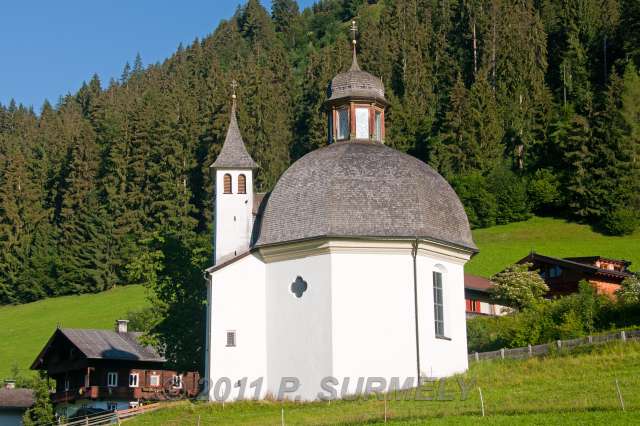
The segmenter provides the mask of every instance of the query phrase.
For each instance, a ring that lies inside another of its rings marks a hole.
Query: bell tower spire
[[[229,125],[223,146],[216,160],[211,166],[215,172],[215,244],[214,251],[216,264],[243,253],[249,249],[253,225],[253,174],[257,165],[248,152],[241,135],[237,121],[236,110],[237,97],[236,92],[238,85],[237,80],[232,80],[231,84],[232,92]]]

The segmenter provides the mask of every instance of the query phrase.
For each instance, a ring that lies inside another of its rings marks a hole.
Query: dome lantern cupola
[[[357,59],[356,48],[356,21],[351,22],[353,56],[352,65],[348,71],[338,74],[332,79],[329,89],[329,97],[325,104],[328,112],[329,128],[329,143],[336,142],[358,140],[366,140],[376,142],[383,142],[385,130],[384,119],[384,113],[387,102],[384,95],[384,85],[380,79],[360,69]]]

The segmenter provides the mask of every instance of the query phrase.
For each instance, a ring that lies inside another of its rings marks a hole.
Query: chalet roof
[[[518,261],[517,263],[535,262],[546,263],[562,266],[569,269],[581,271],[585,273],[601,276],[609,276],[623,279],[633,275],[632,273],[628,272],[619,271],[600,268],[587,263],[583,263],[587,257],[579,258],[559,258],[547,256],[532,252],[527,256]],[[577,261],[574,259],[579,259],[582,261]],[[591,258],[598,258],[596,257],[588,257]]]
[[[12,389],[0,388],[0,410],[5,409],[25,409],[31,407],[34,403],[34,392],[30,389],[18,388]]]
[[[492,285],[491,281],[489,279],[482,277],[465,273],[464,276],[464,288],[467,289],[475,290],[483,292],[488,292]]]
[[[573,261],[580,263],[587,263],[593,265],[598,261],[602,261],[621,265],[625,268],[631,265],[632,262],[622,259],[616,259],[599,256],[586,256],[582,257],[567,257],[563,259]]]
[[[121,333],[109,330],[87,329],[78,329],[62,328],[57,330],[34,362],[31,368],[36,369],[41,366],[41,363],[50,347],[57,336],[63,336],[83,354],[88,359],[123,360],[161,363],[167,361],[153,348],[140,343],[139,339],[143,333],[134,332]]]
[[[217,158],[211,167],[216,168],[243,168],[254,169],[258,167],[257,163],[253,160],[247,150],[239,129],[236,116],[236,105],[234,98],[230,116],[230,121],[225,140],[222,149]]]

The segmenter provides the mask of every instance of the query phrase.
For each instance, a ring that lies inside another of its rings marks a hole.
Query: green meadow
[[[640,270],[640,231],[636,231],[633,235],[622,237],[607,236],[593,231],[590,226],[568,222],[561,219],[534,217],[526,221],[475,230],[473,234],[474,240],[481,251],[465,267],[466,272],[482,276],[488,277],[527,255],[533,250],[539,253],[556,257],[570,257],[595,255],[625,259],[633,262],[631,269],[635,271]]]
[[[9,378],[15,365],[19,368],[21,374],[30,374],[28,368],[58,326],[69,328],[92,328],[103,329],[112,328],[116,319],[123,318],[127,312],[136,310],[146,305],[146,290],[140,286],[129,286],[117,288],[97,294],[57,297],[21,305],[0,307],[0,379]]]
[[[493,425],[538,424],[564,425],[569,424],[638,424],[640,418],[640,343],[630,342],[587,348],[575,353],[525,360],[485,361],[472,364],[468,372],[461,376],[466,382],[475,381],[467,399],[462,402],[455,378],[447,380],[448,395],[453,396],[453,401],[397,400],[391,393],[387,405],[387,423],[401,425],[444,424],[489,424]],[[223,405],[219,403],[188,402],[142,415],[128,423],[132,426],[182,425],[281,425],[284,409],[284,423],[288,425],[325,425],[384,424],[385,401],[373,398],[363,400],[302,403],[269,401],[230,403]],[[617,379],[625,407],[622,411],[616,387]],[[485,414],[483,418],[479,390],[483,393]],[[432,395],[426,388],[423,395]]]

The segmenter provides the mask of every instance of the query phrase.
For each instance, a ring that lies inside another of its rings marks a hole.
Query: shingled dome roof
[[[352,98],[358,98],[375,99],[385,104],[384,85],[380,79],[360,69],[354,53],[352,67],[346,72],[337,74],[332,80],[329,89],[329,102],[339,99],[351,97]]]
[[[262,246],[319,237],[332,237],[423,238],[476,251],[465,211],[457,195],[447,182],[431,167],[415,158],[378,143],[353,141],[336,143],[309,153],[293,164],[281,177],[270,196],[263,213],[260,231],[256,246]]]

